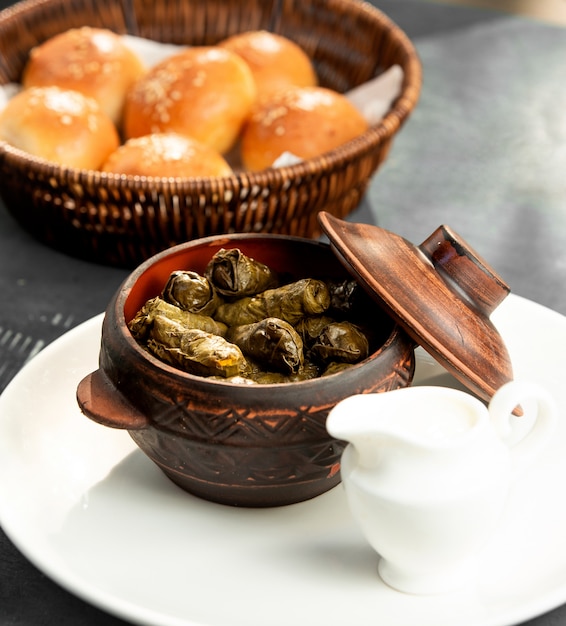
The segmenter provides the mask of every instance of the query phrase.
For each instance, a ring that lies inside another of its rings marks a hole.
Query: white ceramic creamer
[[[342,456],[341,473],[350,508],[368,541],[380,556],[378,568],[381,578],[392,587],[404,592],[422,594],[447,592],[463,585],[475,574],[474,564],[479,551],[489,538],[502,514],[511,481],[533,458],[543,445],[553,427],[555,410],[551,396],[536,385],[512,382],[500,388],[487,407],[472,395],[458,390],[441,387],[410,387],[384,393],[352,396],[339,403],[329,414],[327,428],[331,435],[349,442]],[[510,443],[511,420],[531,422],[533,427],[518,442]],[[522,404],[534,408],[536,415],[512,416],[512,410]]]

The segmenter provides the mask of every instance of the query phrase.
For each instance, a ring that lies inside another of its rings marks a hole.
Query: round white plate
[[[502,526],[481,555],[481,570],[475,582],[461,592],[435,596],[410,596],[390,589],[377,577],[377,558],[351,519],[341,485],[309,502],[273,509],[240,509],[217,505],[190,496],[171,483],[135,446],[127,433],[97,425],[81,414],[74,399],[78,380],[97,367],[102,315],[82,324],[47,347],[18,374],[0,398],[0,523],[11,540],[37,567],[68,590],[103,609],[134,622],[154,626],[288,626],[293,623],[314,626],[388,626],[412,624],[423,626],[509,625],[526,620],[566,602],[566,499],[563,492],[566,479],[566,428],[565,379],[566,318],[535,303],[509,295],[492,317],[509,348],[516,376],[542,383],[554,394],[560,408],[559,425],[553,441],[527,474],[513,487]],[[458,386],[454,380],[419,349],[416,382]]]

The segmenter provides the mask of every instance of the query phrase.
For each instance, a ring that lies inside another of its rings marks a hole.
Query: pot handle
[[[137,410],[114,385],[103,371],[98,369],[82,379],[77,388],[76,397],[81,411],[89,418],[105,426],[122,429],[137,430],[149,427],[149,419]]]

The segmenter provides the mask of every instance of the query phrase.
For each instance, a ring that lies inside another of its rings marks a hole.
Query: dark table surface
[[[424,82],[420,104],[396,140],[388,161],[374,179],[360,208],[349,218],[356,221],[373,222],[420,244],[439,224],[449,224],[486,258],[510,285],[513,292],[566,315],[566,29],[498,12],[408,0],[374,0],[414,40],[423,64]],[[128,272],[74,259],[40,244],[22,231],[0,202],[0,393],[20,368],[43,347],[73,327],[104,310],[107,302]],[[68,593],[33,566],[0,530],[0,626],[17,626],[126,624]],[[566,605],[530,621],[531,626],[566,625]]]

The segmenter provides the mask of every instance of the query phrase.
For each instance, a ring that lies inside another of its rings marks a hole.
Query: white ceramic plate
[[[20,372],[0,398],[0,524],[19,549],[46,574],[73,593],[110,612],[137,623],[155,626],[288,626],[295,623],[316,626],[388,626],[412,624],[423,626],[509,625],[526,620],[566,602],[566,500],[563,493],[566,480],[566,359],[566,318],[528,300],[510,295],[493,315],[512,356],[516,377],[541,382],[554,394],[560,406],[559,427],[550,447],[513,489],[502,526],[481,556],[482,571],[472,586],[458,593],[434,596],[410,596],[395,591],[382,584],[376,570],[377,558],[351,520],[341,485],[312,501],[280,508],[251,510],[212,504],[186,494],[170,482],[133,444],[127,433],[102,427],[82,416],[74,400],[77,382],[97,366],[102,315],[84,323],[47,347]],[[455,381],[425,355],[419,352],[416,382],[456,386]]]

